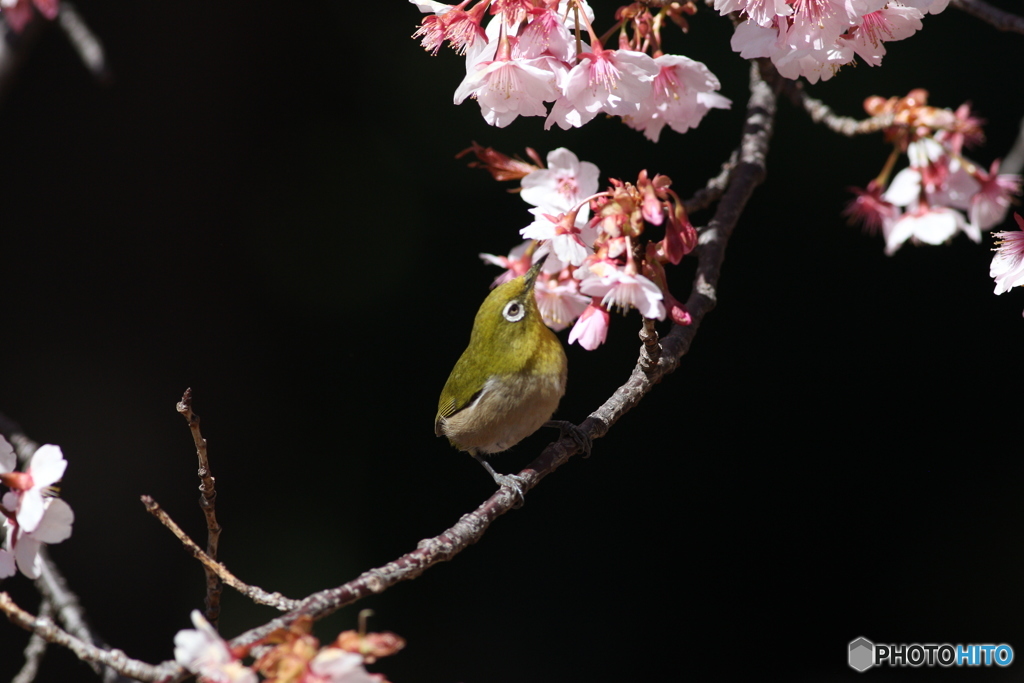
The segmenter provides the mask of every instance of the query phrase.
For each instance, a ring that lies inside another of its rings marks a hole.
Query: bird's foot
[[[590,456],[592,447],[592,440],[590,436],[579,427],[569,421],[557,420],[550,420],[543,425],[546,427],[556,428],[560,430],[560,438],[564,438],[569,437],[574,441],[585,458]]]
[[[475,455],[474,457],[488,472],[496,483],[501,487],[508,487],[514,492],[516,501],[513,506],[516,509],[521,508],[525,502],[524,488],[526,484],[525,479],[517,475],[504,475],[496,472],[490,464],[481,456]]]

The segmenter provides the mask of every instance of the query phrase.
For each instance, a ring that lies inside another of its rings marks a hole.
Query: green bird
[[[567,359],[561,342],[544,323],[534,297],[534,286],[546,257],[541,257],[526,274],[496,287],[487,297],[476,314],[469,344],[456,363],[440,395],[435,423],[435,435],[447,437],[455,448],[469,453],[483,465],[499,485],[510,485],[522,497],[519,477],[500,475],[483,459],[486,455],[507,450],[545,425],[557,427],[570,434],[589,453],[589,439],[573,424],[550,420],[565,392],[567,376]]]

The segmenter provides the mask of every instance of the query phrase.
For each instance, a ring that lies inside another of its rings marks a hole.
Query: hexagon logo
[[[865,638],[859,637],[849,643],[848,662],[850,667],[862,673],[874,665],[874,644]]]

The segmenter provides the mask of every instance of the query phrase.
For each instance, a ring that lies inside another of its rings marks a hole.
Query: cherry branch
[[[199,547],[170,517],[153,498],[144,494],[141,499],[148,512],[152,514],[179,539],[187,552],[202,563],[207,572],[211,572],[221,581],[256,603],[271,606],[282,611],[293,609],[299,605],[299,601],[284,596],[279,593],[270,593],[258,587],[244,583],[232,574],[224,565],[212,558]]]
[[[1024,33],[1024,17],[1010,13],[995,7],[982,0],[951,0],[951,5],[990,24],[998,30],[1011,32]]]
[[[830,107],[820,100],[810,97],[804,89],[802,82],[784,79],[776,74],[773,79],[777,79],[786,95],[794,105],[805,110],[814,123],[822,123],[834,132],[850,137],[877,132],[892,124],[893,120],[892,114],[886,114],[861,120],[836,114]]]
[[[4,613],[12,623],[39,636],[49,643],[60,645],[68,649],[80,659],[86,662],[101,664],[127,677],[145,681],[161,681],[179,672],[181,667],[171,666],[167,663],[155,666],[128,657],[124,652],[114,649],[104,649],[62,630],[48,616],[35,616],[19,607],[6,592],[0,592],[0,612]]]

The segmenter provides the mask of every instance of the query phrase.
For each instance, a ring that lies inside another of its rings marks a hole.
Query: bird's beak
[[[525,275],[525,289],[532,290],[542,267],[547,258],[547,254],[545,254],[536,262],[532,266]]]

